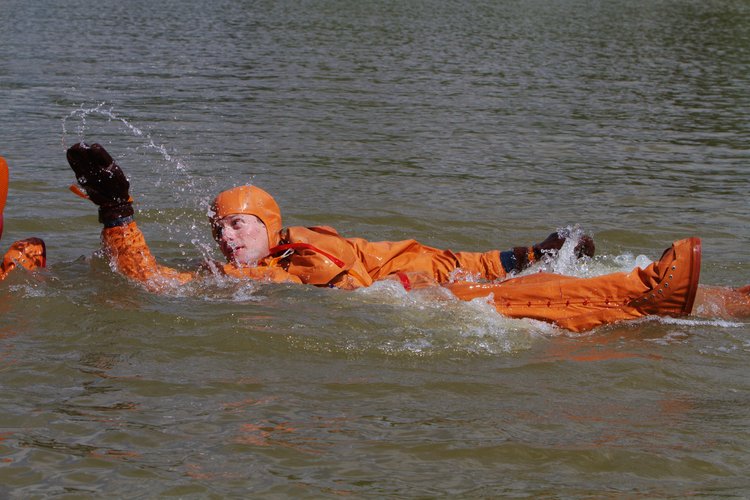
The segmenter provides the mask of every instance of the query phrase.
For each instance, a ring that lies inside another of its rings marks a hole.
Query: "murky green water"
[[[564,273],[586,275],[627,269],[643,258],[656,258],[672,240],[691,235],[703,237],[702,282],[734,286],[750,283],[750,146],[750,5],[743,1],[555,1],[75,2],[0,1],[0,152],[11,165],[11,186],[2,245],[33,234],[47,240],[50,268],[40,275],[16,274],[0,285],[0,494],[15,498],[323,496],[615,498],[745,497],[750,489],[750,386],[747,381],[750,329],[747,322],[649,319],[574,335],[537,322],[503,319],[484,304],[467,304],[381,285],[355,293],[210,280],[167,295],[152,295],[114,274],[96,254],[99,229],[94,208],[66,191],[74,179],[64,160],[65,147],[81,139],[104,143],[131,177],[139,223],[161,262],[190,268],[206,256],[217,257],[205,219],[207,202],[220,190],[251,179],[277,196],[288,225],[331,224],[347,235],[381,239],[414,238],[455,250],[501,248],[539,240],[555,228],[578,224],[596,238],[600,257],[582,265],[563,259],[553,264]]]

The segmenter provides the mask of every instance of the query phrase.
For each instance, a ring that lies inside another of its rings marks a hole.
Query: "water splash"
[[[116,124],[119,130],[125,133],[124,143],[133,143],[131,137],[138,139],[135,146],[126,147],[125,149],[157,152],[159,160],[145,162],[153,170],[137,180],[143,185],[159,188],[163,185],[168,185],[168,196],[164,196],[164,190],[147,191],[133,193],[141,213],[163,222],[163,228],[169,240],[176,243],[182,256],[197,252],[206,260],[210,259],[214,252],[213,246],[208,244],[209,236],[202,213],[207,211],[215,184],[211,179],[193,175],[188,164],[176,154],[169,151],[166,145],[154,138],[152,134],[116,113],[105,101],[90,107],[82,105],[63,118],[61,143],[64,150],[68,149],[68,137],[73,134],[78,142],[85,142],[88,131],[94,127],[98,120],[104,120],[105,124]],[[153,210],[143,208],[155,205],[163,205],[168,198],[171,202],[169,207]],[[193,247],[186,250],[185,241],[190,241]],[[69,127],[71,122],[75,123],[75,127]]]
[[[123,127],[135,137],[144,138],[144,146],[148,149],[154,150],[160,154],[164,160],[175,166],[176,171],[183,173],[187,173],[189,168],[178,158],[173,157],[167,150],[163,144],[157,144],[149,133],[145,132],[141,129],[124,118],[115,114],[112,107],[106,108],[106,102],[103,102],[93,107],[87,108],[82,105],[62,119],[62,127],[63,131],[61,141],[63,149],[67,151],[68,147],[66,142],[67,130],[66,124],[69,119],[78,119],[79,123],[76,127],[76,135],[79,137],[78,142],[84,142],[87,128],[87,118],[92,115],[106,118],[108,123],[115,122],[121,123]]]
[[[556,232],[565,239],[563,246],[557,251],[544,253],[540,260],[518,275],[525,275],[543,272],[580,277],[590,277],[611,272],[611,266],[600,261],[603,259],[585,257],[581,258],[577,257],[575,249],[587,233],[578,225],[557,228]]]
[[[620,271],[627,272],[631,271],[637,267],[644,268],[653,263],[653,260],[642,254],[635,256],[629,253],[618,255],[612,258],[613,262],[618,266]]]
[[[578,225],[557,228],[557,232],[566,239],[560,250],[544,254],[540,260],[519,274],[520,276],[544,272],[576,277],[586,278],[619,272],[630,272],[637,267],[644,268],[653,263],[652,259],[644,255],[635,255],[628,253],[616,255],[598,254],[593,257],[578,257],[575,250],[587,232]]]
[[[393,305],[395,310],[388,324],[389,333],[386,339],[379,335],[368,339],[359,339],[350,346],[351,350],[373,349],[391,355],[427,356],[439,353],[456,352],[480,355],[491,355],[512,353],[529,349],[535,337],[548,334],[557,329],[553,325],[533,320],[508,318],[501,315],[485,297],[466,302],[455,298],[447,289],[436,287],[406,292],[398,282],[382,281],[350,293],[354,300],[363,299],[374,306]]]
[[[746,326],[746,324],[742,322],[732,321],[720,319],[713,319],[691,318],[658,317],[657,320],[661,323],[669,325],[677,325],[694,327],[699,326],[707,326],[725,329],[736,328],[741,328]],[[655,318],[651,317],[649,318],[653,319]]]

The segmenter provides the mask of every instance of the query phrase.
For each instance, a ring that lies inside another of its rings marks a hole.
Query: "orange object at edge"
[[[0,156],[0,238],[2,237],[3,227],[3,212],[6,204],[8,191],[9,178],[9,174],[7,162],[4,158]]]

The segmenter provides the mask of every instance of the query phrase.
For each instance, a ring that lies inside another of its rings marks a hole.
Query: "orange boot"
[[[584,331],[604,324],[651,315],[684,316],[691,313],[697,290],[700,269],[701,251],[700,239],[693,237],[676,242],[666,250],[659,261],[648,266],[644,269],[637,268],[629,273],[617,273],[589,278],[580,278],[543,273],[525,276],[494,284],[458,283],[445,285],[460,299],[465,300],[490,296],[498,312],[509,317],[520,318],[530,318],[554,323],[563,328],[575,331]]]

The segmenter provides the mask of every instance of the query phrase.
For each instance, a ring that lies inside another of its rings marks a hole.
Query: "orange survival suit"
[[[697,288],[700,264],[700,239],[692,238],[677,242],[665,252],[660,261],[629,273],[618,273],[590,278],[579,278],[542,273],[495,282],[507,276],[499,251],[477,253],[434,249],[412,240],[393,242],[372,242],[359,238],[344,238],[331,227],[282,227],[280,210],[274,199],[266,192],[254,186],[240,186],[221,193],[213,203],[214,221],[234,213],[255,215],[264,223],[268,231],[270,255],[249,268],[230,263],[219,266],[225,275],[278,282],[290,282],[352,289],[370,285],[378,279],[397,279],[408,289],[441,284],[462,300],[484,298],[491,301],[500,313],[510,317],[531,318],[550,322],[574,331],[583,331],[600,325],[652,314],[676,316],[690,314]],[[122,224],[105,227],[102,234],[104,248],[120,272],[147,285],[150,289],[158,289],[170,281],[186,282],[194,277],[193,273],[180,272],[157,264],[135,222],[127,216]],[[459,273],[467,273],[493,283],[481,283],[451,279]]]
[[[219,266],[220,271],[229,276],[262,279],[275,282],[290,282],[353,289],[370,285],[376,280],[388,277],[397,278],[411,286],[411,276],[419,282],[445,283],[459,270],[486,280],[495,280],[507,275],[501,263],[499,251],[480,252],[455,252],[428,247],[413,240],[393,242],[372,242],[359,238],[343,238],[332,228],[327,226],[282,228],[280,209],[271,195],[256,186],[240,186],[221,193],[213,203],[214,221],[231,214],[244,214],[257,216],[266,225],[270,254],[251,267],[228,263]],[[113,258],[118,270],[132,278],[145,283],[154,282],[158,288],[160,281],[175,279],[182,282],[192,279],[193,273],[183,273],[158,265],[150,252],[140,231],[132,220],[127,223],[104,229],[103,234],[104,247]],[[219,238],[215,224],[214,237]]]

